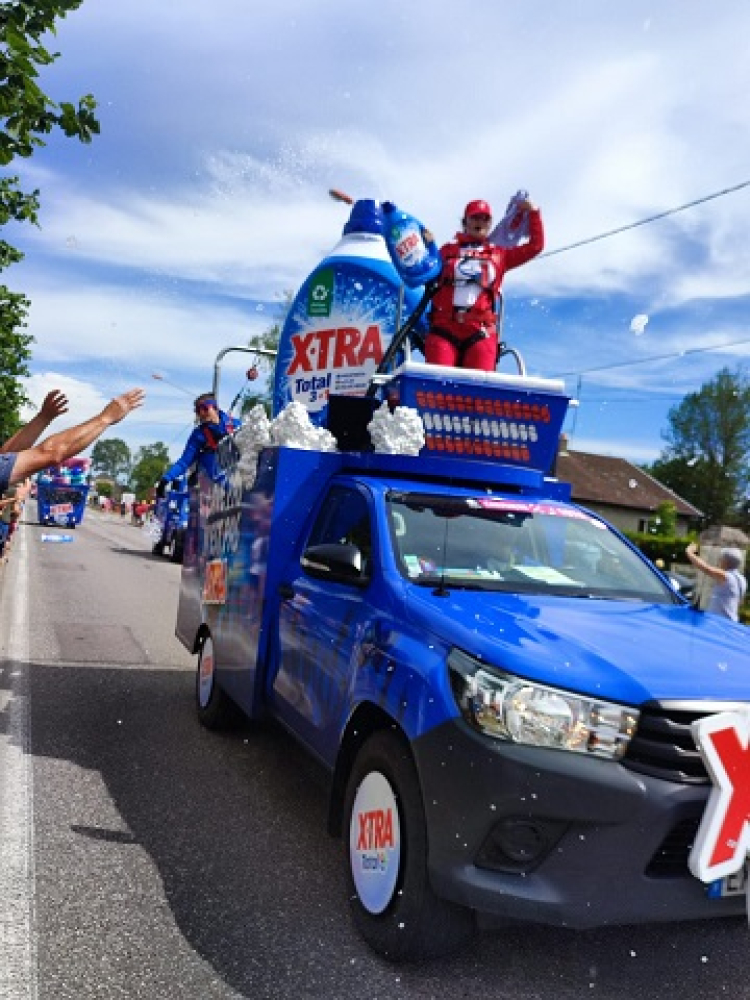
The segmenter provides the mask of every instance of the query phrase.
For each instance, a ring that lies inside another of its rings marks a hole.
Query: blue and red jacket
[[[162,479],[168,482],[185,475],[192,466],[196,464],[212,479],[216,479],[216,449],[220,440],[238,429],[240,424],[224,412],[219,410],[219,423],[204,423],[197,426],[192,432],[181,456],[163,474]]]

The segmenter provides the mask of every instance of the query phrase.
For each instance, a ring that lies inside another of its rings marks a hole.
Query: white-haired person
[[[695,543],[691,543],[686,549],[686,555],[694,567],[712,579],[714,584],[706,610],[735,621],[739,621],[739,610],[747,590],[747,581],[741,570],[744,564],[744,555],[739,548],[725,548],[721,550],[718,566],[712,566],[700,557]]]

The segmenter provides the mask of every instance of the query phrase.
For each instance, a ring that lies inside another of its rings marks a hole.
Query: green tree
[[[674,503],[666,501],[658,506],[654,517],[649,520],[648,528],[649,533],[660,536],[666,536],[673,537],[676,533],[676,508]]]
[[[158,482],[166,468],[170,465],[169,455],[167,446],[160,441],[154,444],[141,447],[136,454],[130,477],[131,484],[137,497],[141,499],[146,497],[153,486]]]
[[[750,383],[745,367],[739,366],[733,372],[726,367],[696,392],[688,395],[668,412],[669,428],[663,435],[668,444],[661,456],[647,471],[705,513],[708,523],[715,524],[735,521],[750,480],[748,462],[750,455]]]
[[[31,354],[29,346],[32,340],[31,336],[25,332],[28,301],[24,296],[10,291],[7,287],[0,285],[0,441],[6,441],[20,426],[19,409],[28,400],[19,380],[29,374],[27,362]]]
[[[132,463],[131,451],[125,441],[115,438],[111,438],[97,441],[92,450],[91,457],[92,471],[97,472],[114,480],[126,479],[130,476]]]
[[[0,133],[0,164],[7,165],[16,157],[30,157],[36,149],[45,144],[42,136],[47,135],[55,128],[60,128],[66,136],[89,142],[94,134],[99,132],[99,124],[95,116],[96,102],[90,94],[80,98],[77,107],[69,102],[56,103],[42,91],[37,82],[40,67],[48,66],[59,57],[59,53],[51,53],[40,42],[41,37],[56,31],[56,22],[80,6],[83,0],[11,0],[0,5],[0,116],[4,123]]]
[[[8,166],[16,157],[28,158],[45,143],[45,137],[58,128],[67,136],[88,143],[100,129],[95,114],[96,103],[90,94],[80,98],[77,106],[69,102],[55,103],[38,85],[39,70],[55,61],[60,53],[52,53],[40,42],[44,36],[55,33],[56,22],[81,5],[82,0],[7,0],[0,5],[0,166]],[[0,284],[0,405],[2,412],[0,431],[3,440],[20,426],[18,409],[28,399],[18,380],[29,375],[27,363],[31,356],[32,337],[25,331],[30,300]],[[12,221],[38,224],[39,191],[22,192],[17,175],[0,178],[0,228]],[[0,240],[0,271],[23,259],[23,254],[4,240]]]

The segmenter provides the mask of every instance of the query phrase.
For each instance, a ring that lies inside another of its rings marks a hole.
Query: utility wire
[[[750,179],[736,185],[694,200],[685,204],[592,237],[587,238],[566,246],[541,253],[536,259],[552,256],[596,242],[627,231],[665,218],[696,206],[741,190],[750,186]]]
[[[721,350],[726,348],[750,344],[750,339],[746,339],[704,347],[691,348],[675,352],[607,365],[590,368],[585,370],[563,373],[557,376],[559,378],[576,377],[595,372],[633,366],[658,361],[667,360],[688,355]]]

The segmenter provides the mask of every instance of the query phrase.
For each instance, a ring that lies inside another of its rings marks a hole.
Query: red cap
[[[485,200],[476,200],[468,203],[465,210],[464,218],[467,218],[478,215],[485,215],[492,216],[492,211],[490,206]]]

